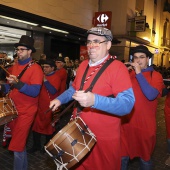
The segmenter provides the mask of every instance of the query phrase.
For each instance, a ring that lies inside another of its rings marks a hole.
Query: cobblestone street
[[[164,118],[164,114],[163,110],[164,106],[164,102],[165,98],[161,98],[160,100],[159,98],[159,105],[157,111],[157,142],[155,150],[152,157],[154,166],[154,170],[170,170],[170,166],[166,166],[165,163],[166,159],[170,156],[167,153],[166,146],[167,148],[166,142],[165,123]],[[37,152],[33,154],[28,154],[28,160],[29,166],[28,170],[56,170],[56,166],[52,159],[47,153],[43,153]],[[0,170],[12,170],[13,168],[13,154],[7,150],[8,149],[2,147],[2,145],[0,145]],[[138,160],[134,160],[130,162],[129,170],[138,170]],[[27,149],[31,148],[32,144],[32,137],[31,132],[30,134],[27,145]],[[62,119],[62,123],[63,121],[65,125],[69,119],[70,114],[66,114]],[[0,141],[2,144],[3,127],[4,126],[0,126]]]

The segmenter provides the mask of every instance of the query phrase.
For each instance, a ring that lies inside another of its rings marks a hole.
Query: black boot
[[[40,151],[41,149],[41,134],[37,132],[34,131],[32,132],[33,136],[33,144],[32,148],[28,149],[27,152],[29,153],[33,153],[37,151]]]

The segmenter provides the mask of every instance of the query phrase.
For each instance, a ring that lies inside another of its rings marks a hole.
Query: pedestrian
[[[109,52],[112,44],[111,42],[113,37],[111,31],[106,28],[102,27],[94,27],[87,31],[87,47],[89,58],[89,60],[85,60],[81,63],[79,67],[75,78],[71,86],[67,90],[54,100],[50,102],[50,107],[53,111],[59,107],[62,104],[74,99],[80,106],[74,109],[73,113],[73,117],[77,117],[78,113],[82,119],[87,124],[90,129],[95,135],[97,139],[97,143],[96,144],[90,153],[77,168],[77,170],[93,170],[91,169],[102,170],[106,169],[109,170],[120,170],[121,164],[120,132],[120,126],[121,120],[119,116],[127,114],[130,112],[134,104],[134,96],[129,75],[127,70],[124,64],[119,61],[115,59],[116,57],[110,55]],[[100,73],[100,69],[103,71],[98,78],[97,82],[92,86],[90,86],[91,82],[95,79],[97,73]],[[107,64],[107,67],[104,71],[104,68]]]
[[[51,59],[46,59],[43,64],[42,66],[44,73],[44,79],[42,87],[40,92],[39,99],[38,109],[35,120],[34,121],[32,129],[33,139],[33,144],[32,148],[28,150],[29,153],[33,153],[37,151],[41,151],[43,154],[44,148],[44,146],[42,148],[41,143],[41,136],[44,135],[46,139],[44,145],[51,139],[55,131],[55,127],[51,124],[53,116],[53,113],[50,111],[46,112],[49,108],[50,101],[57,97],[61,86],[61,80],[58,74],[55,73],[56,65],[55,67],[55,62]]]
[[[133,88],[135,97],[135,104],[133,109],[130,114],[122,117],[121,135],[122,157],[122,165],[121,170],[127,170],[128,168],[129,159],[132,159],[139,156],[140,164],[140,170],[150,170],[153,168],[152,165],[151,156],[155,147],[156,139],[156,112],[158,103],[157,99],[161,96],[163,85],[163,80],[162,75],[158,72],[154,70],[152,66],[148,66],[149,64],[149,60],[153,54],[149,51],[147,47],[142,45],[139,45],[134,48],[132,52],[133,59],[132,62],[124,63],[130,65],[127,67],[130,71],[130,76],[132,83]]]
[[[67,72],[65,68],[64,67],[65,62],[63,57],[61,56],[60,56],[56,58],[55,62],[57,69],[56,70],[56,74],[58,74],[60,76],[61,80],[61,87],[59,93],[59,94],[63,93],[66,89],[67,76]]]
[[[169,155],[170,153],[170,79],[166,79],[165,84],[165,88],[163,89],[163,93],[162,95],[163,97],[166,96],[164,110],[165,119],[166,131],[167,145]]]
[[[42,66],[44,62],[47,58],[46,54],[42,54],[41,53],[40,58],[37,63],[41,66]]]
[[[32,61],[31,54],[35,52],[34,43],[34,39],[26,35],[22,35],[19,42],[15,44],[15,51],[18,57],[18,63],[12,66],[11,74],[7,78],[8,84],[1,84],[0,89],[5,92],[9,92],[9,96],[13,101],[15,105],[16,109],[18,113],[18,117],[12,121],[13,125],[12,132],[12,138],[9,145],[8,149],[14,152],[14,170],[27,170],[28,165],[27,161],[26,144],[30,129],[37,111],[38,105],[38,98],[43,78],[43,73],[41,67],[37,64]]]

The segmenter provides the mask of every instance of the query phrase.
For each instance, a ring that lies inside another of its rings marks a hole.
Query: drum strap
[[[100,76],[109,65],[114,61],[115,57],[112,57],[112,56],[105,62],[104,62],[102,66],[101,67],[101,68],[96,75],[90,85],[85,91],[87,92],[88,91],[92,91],[93,88],[95,84]],[[80,86],[80,90],[82,90],[84,85],[86,76],[89,68],[89,64],[86,69],[82,78],[81,85]]]
[[[30,61],[21,72],[17,77],[17,79],[20,79],[28,68],[31,67],[32,64],[36,64],[35,63],[34,61]],[[12,90],[14,87],[12,84],[10,88]]]
[[[26,66],[17,77],[19,79],[20,79],[28,68],[31,67],[32,64],[36,64],[34,63],[36,62],[33,61],[29,62]]]
[[[85,92],[92,91],[92,90],[98,79],[107,67],[114,61],[115,57],[111,56],[106,62],[104,62],[102,66],[101,67],[101,68],[96,75],[92,81],[90,85],[85,91]],[[82,90],[84,85],[86,76],[89,68],[89,65],[88,65],[84,73],[81,83],[80,90]],[[80,105],[77,101],[76,105],[77,109],[77,113],[78,113],[84,108],[81,106]],[[111,96],[107,96],[110,97],[114,97],[114,95],[109,95]]]

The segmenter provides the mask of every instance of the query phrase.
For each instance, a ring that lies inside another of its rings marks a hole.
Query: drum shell
[[[0,98],[0,125],[3,125],[11,121],[16,118],[18,114],[15,108],[13,101],[8,97],[4,97]]]
[[[83,158],[90,150],[94,145],[96,142],[96,138],[95,140],[94,136],[89,135],[89,131],[85,128],[85,126],[80,119],[76,119],[76,120],[71,121],[62,129],[50,140],[45,147],[58,161],[61,162],[61,158],[63,161],[63,163],[68,163],[66,167],[66,168],[70,168],[73,166]],[[62,156],[57,158],[57,155],[60,153],[55,149],[54,145],[56,145],[64,151],[63,155]],[[82,133],[78,127],[77,128],[77,124],[82,128],[84,132],[88,132],[82,134]],[[75,155],[77,159],[78,160],[74,159],[75,158],[71,155]],[[72,146],[72,142],[73,144],[75,141],[75,145]],[[70,137],[71,135],[71,139]],[[77,140],[77,144],[76,142]]]

